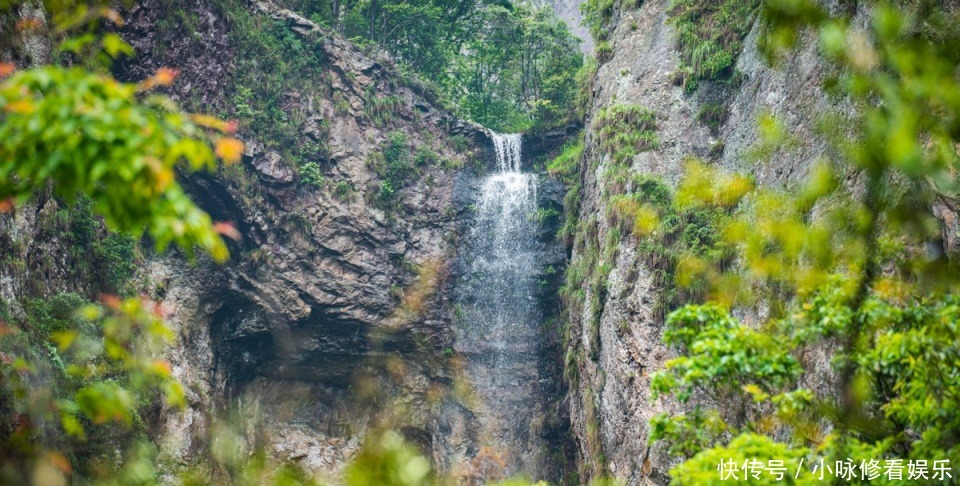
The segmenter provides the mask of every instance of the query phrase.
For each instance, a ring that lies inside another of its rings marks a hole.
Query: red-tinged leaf
[[[101,16],[109,20],[114,24],[118,26],[122,26],[124,22],[120,14],[116,11],[112,9],[108,8],[103,8],[100,12]]]
[[[42,27],[43,23],[40,19],[36,18],[27,18],[17,22],[15,27],[17,31],[24,32],[33,31],[38,29]]]
[[[143,300],[144,307],[149,308],[151,313],[156,317],[162,319],[166,316],[165,315],[162,303],[145,298]]]
[[[238,128],[238,120],[229,120],[224,124],[223,128],[223,132],[231,134],[236,132]]]
[[[179,71],[175,69],[165,67],[158,70],[154,75],[142,81],[137,86],[138,91],[147,91],[159,86],[170,86],[179,74]]]
[[[234,240],[235,241],[241,241],[241,234],[235,227],[232,223],[228,222],[218,222],[214,224],[214,229],[217,233]]]
[[[172,367],[170,363],[164,360],[157,360],[153,362],[151,367],[153,372],[159,376],[165,377],[169,377],[172,373]]]
[[[162,302],[156,301],[150,298],[146,294],[142,294],[140,300],[140,304],[142,308],[149,312],[155,317],[161,320],[166,317],[166,314]]]
[[[161,161],[154,157],[146,157],[144,160],[146,165],[149,167],[156,180],[156,190],[163,192],[174,180],[174,173],[172,169],[163,165]]]
[[[115,310],[119,310],[122,304],[122,300],[118,296],[110,294],[101,294],[100,301],[106,306],[111,309]]]
[[[179,70],[165,67],[158,70],[154,77],[157,84],[163,86],[170,86],[179,75]]]
[[[13,423],[17,432],[23,433],[29,431],[32,427],[32,422],[29,416],[25,414],[17,414],[14,416]]]
[[[216,117],[210,115],[200,114],[191,114],[191,120],[195,123],[201,126],[219,131],[223,131],[225,126],[225,122]]]
[[[12,199],[3,199],[5,200],[0,200],[0,213],[4,213],[9,211],[13,209],[14,208],[14,204]]]
[[[234,138],[223,138],[216,142],[216,155],[222,159],[227,164],[237,163],[241,158],[244,150],[244,145],[242,141]]]
[[[156,301],[148,299],[144,299],[144,307],[154,316],[161,321],[164,321],[172,315],[173,305],[171,304],[160,301]]]
[[[170,317],[176,313],[177,309],[176,305],[172,303],[164,302],[162,303],[158,303],[158,311],[161,317],[161,320],[166,321]]]
[[[49,451],[45,454],[48,462],[65,475],[72,475],[72,468],[69,459],[62,454],[55,452]]]

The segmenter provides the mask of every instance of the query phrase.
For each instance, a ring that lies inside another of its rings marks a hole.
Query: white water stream
[[[478,425],[478,442],[482,453],[495,456],[494,463],[501,461],[505,475],[522,474],[535,477],[546,447],[540,431],[545,414],[544,388],[547,381],[540,376],[541,322],[543,318],[537,302],[537,289],[542,263],[541,247],[537,241],[538,225],[534,217],[537,209],[537,175],[522,172],[521,134],[492,134],[499,170],[487,176],[482,182],[476,206],[467,263],[467,277],[459,299],[463,313],[460,350],[467,358],[466,371],[476,399],[472,409]]]

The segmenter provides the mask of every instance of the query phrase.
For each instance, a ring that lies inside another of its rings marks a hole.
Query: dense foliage
[[[804,187],[792,191],[752,187],[749,178],[724,175],[707,166],[691,164],[677,196],[679,206],[729,209],[729,217],[715,221],[719,236],[736,251],[736,268],[705,255],[685,254],[679,264],[678,279],[699,278],[708,280],[710,304],[685,306],[669,316],[664,338],[683,352],[652,379],[656,395],[673,394],[681,401],[700,403],[689,413],[677,416],[662,415],[653,420],[653,440],[667,440],[671,451],[688,459],[670,472],[678,485],[719,482],[718,464],[729,460],[785,460],[795,471],[802,459],[807,466],[797,483],[819,483],[812,464],[854,464],[854,477],[887,482],[870,461],[927,460],[927,479],[934,479],[933,462],[950,460],[954,482],[960,455],[960,423],[953,412],[960,379],[956,255],[947,244],[956,235],[944,234],[929,208],[956,198],[960,107],[960,38],[956,12],[933,2],[865,2],[867,22],[851,22],[850,12],[827,12],[814,2],[770,0],[763,5],[765,28],[762,47],[774,61],[790,52],[803,30],[815,31],[829,73],[824,89],[852,106],[845,114],[826,114],[820,122],[821,135],[832,144],[830,158],[812,169]],[[789,133],[771,116],[760,124],[764,140],[754,153],[761,160],[791,148]],[[777,483],[775,475],[757,475],[751,484]],[[722,408],[697,400],[705,395],[718,398]],[[738,316],[747,315],[761,322],[752,325]]]
[[[11,64],[0,64],[0,153],[6,162],[0,169],[0,211],[19,211],[18,205],[33,199],[39,193],[50,194],[69,209],[37,217],[43,232],[48,224],[65,234],[49,234],[73,246],[71,258],[85,258],[98,278],[92,287],[124,294],[136,268],[136,241],[129,235],[147,234],[161,250],[172,242],[190,256],[198,249],[218,260],[227,258],[227,249],[219,234],[234,235],[232,227],[216,224],[190,200],[176,180],[179,170],[213,169],[217,157],[228,163],[238,161],[243,144],[228,136],[233,127],[214,118],[181,112],[170,100],[153,93],[155,87],[171,84],[177,73],[165,69],[138,84],[123,84],[102,72],[110,60],[131,50],[117,35],[98,36],[82,32],[64,39],[58,52],[73,54],[74,67],[44,66],[18,70]],[[148,483],[155,479],[156,448],[146,439],[148,417],[162,407],[183,406],[183,394],[160,350],[173,336],[162,321],[163,310],[145,299],[103,295],[97,304],[71,292],[36,298],[18,294],[16,303],[0,302],[0,482],[14,484],[56,484],[66,477],[105,482]],[[62,33],[104,18],[119,21],[117,13],[98,5],[52,2],[48,6]],[[34,29],[45,20],[33,18],[18,23],[18,30]],[[103,221],[116,232],[102,231]],[[0,14],[7,15],[5,2]]]
[[[600,315],[621,238],[636,238],[663,291],[686,285],[685,299],[706,298],[707,304],[685,306],[668,315],[663,339],[680,353],[653,377],[653,393],[695,405],[689,413],[653,419],[651,440],[665,440],[683,462],[671,471],[675,484],[716,484],[720,463],[770,460],[863,464],[879,459],[959,460],[960,312],[957,257],[929,208],[945,202],[957,207],[960,129],[960,14],[933,2],[865,1],[864,21],[854,22],[849,12],[828,12],[811,0],[767,0],[761,7],[766,24],[761,44],[772,60],[788,54],[802,32],[814,32],[829,70],[825,90],[851,107],[845,114],[827,114],[819,122],[831,149],[798,190],[756,188],[751,179],[692,162],[678,190],[629,170],[635,156],[658,146],[657,115],[642,106],[614,103],[596,113],[597,157],[608,161],[598,176],[607,213],[576,221],[579,172],[600,167],[578,167],[584,141],[570,143],[548,169],[571,185],[563,234],[583,257],[568,269],[563,294],[568,312],[590,315],[588,349],[569,346],[568,361],[598,357]],[[178,169],[201,169],[238,159],[243,146],[228,136],[233,127],[208,117],[187,114],[150,90],[175,78],[169,70],[134,86],[77,63],[74,67],[51,66],[22,70],[0,63],[0,152],[10,163],[0,167],[0,209],[7,211],[49,188],[55,198],[96,214],[119,233],[98,232],[88,212],[67,219],[72,236],[98,255],[103,288],[124,294],[135,271],[136,246],[129,233],[150,235],[161,247],[172,242],[189,253],[197,247],[217,258],[227,257],[218,226],[191,202],[177,182]],[[160,350],[172,333],[162,324],[163,310],[145,299],[104,296],[98,304],[70,292],[19,302],[19,314],[0,304],[0,481],[15,483],[62,481],[151,484],[159,481],[158,453],[148,434],[150,416],[183,405],[183,394]],[[575,42],[547,13],[500,2],[439,0],[406,2],[289,0],[287,4],[340,31],[387,47],[408,67],[426,76],[473,118],[505,131],[562,123],[574,100],[570,72],[580,64]],[[751,2],[691,2],[675,1],[673,12],[690,81],[728,75],[753,8]],[[317,482],[296,467],[271,465],[262,451],[241,450],[237,427],[224,418],[211,426],[210,449],[181,478],[184,483],[305,484]],[[345,468],[347,485],[444,483],[397,433],[371,431],[355,462]],[[271,45],[262,58],[284,75],[323,64],[316,51],[271,22],[237,17],[251,46]],[[391,131],[382,154],[368,161],[382,181],[375,198],[383,205],[395,204],[395,193],[436,155],[410,150],[402,133]],[[234,105],[247,122],[283,138],[286,120],[278,99],[263,98],[269,87],[241,75]],[[790,148],[790,136],[775,117],[765,117],[759,127],[764,139],[752,155],[760,162]],[[583,397],[588,458],[604,469],[595,396]],[[113,57],[127,51],[116,36],[95,42],[74,38],[65,45],[77,56]],[[615,1],[590,0],[585,9],[592,27],[610,21]],[[310,159],[317,147],[295,147],[303,157],[300,177],[310,185],[324,182]],[[369,101],[366,115],[377,125],[386,124],[391,100]],[[84,7],[72,17],[114,17],[115,12]],[[412,295],[403,305],[415,314],[422,299]],[[598,218],[606,218],[610,231],[600,239]],[[302,56],[292,64],[281,57],[288,51]],[[575,383],[577,366],[567,366],[567,379]],[[700,115],[708,121],[722,115],[706,109]],[[805,475],[794,482],[815,484],[815,476]],[[751,482],[778,482],[771,474]],[[436,278],[424,267],[422,281]]]
[[[327,149],[322,140],[299,136],[308,114],[304,110],[292,108],[288,96],[290,92],[311,93],[317,79],[325,79],[322,39],[305,40],[293,32],[284,22],[257,15],[249,10],[244,3],[236,0],[220,0],[233,24],[229,34],[235,50],[235,64],[231,78],[232,108],[227,115],[235,118],[270,150],[276,151],[298,171],[301,181],[313,187],[321,187],[324,183],[320,164],[327,156]],[[324,119],[317,128],[326,132],[328,122]],[[329,86],[324,86],[325,95],[330,95]]]
[[[0,166],[0,199],[13,198],[23,201],[51,180],[56,195],[71,202],[80,194],[86,194],[112,227],[126,231],[148,230],[160,249],[174,241],[190,254],[196,244],[220,260],[226,258],[226,248],[208,216],[191,202],[175,179],[175,166],[186,161],[193,170],[214,167],[215,157],[198,122],[214,129],[225,127],[220,122],[202,117],[191,117],[172,109],[164,99],[146,94],[152,85],[172,82],[173,72],[163,72],[139,85],[122,84],[106,76],[81,69],[48,66],[14,74],[0,84],[0,103],[6,112],[0,123],[0,156],[18,163]],[[231,162],[239,159],[239,142],[223,138],[218,144],[218,153]]]
[[[180,407],[184,402],[181,386],[172,378],[170,364],[159,358],[160,347],[172,337],[154,310],[139,299],[106,298],[102,305],[95,305],[74,294],[60,294],[47,299],[36,299],[27,303],[27,315],[19,323],[0,307],[0,415],[0,477],[5,483],[22,484],[74,474],[82,478],[142,482],[151,478],[156,451],[142,436],[147,432],[144,415],[163,404]]]
[[[578,41],[548,8],[532,8],[522,3],[503,0],[424,0],[408,1],[358,0],[285,0],[283,4],[321,24],[329,26],[360,43],[373,43],[390,52],[399,62],[453,103],[467,117],[495,130],[509,132],[534,130],[562,124],[571,120],[576,94],[574,75],[582,62]]]

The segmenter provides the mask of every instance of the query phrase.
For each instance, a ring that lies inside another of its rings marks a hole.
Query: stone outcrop
[[[104,264],[94,251],[94,244],[107,236],[104,228],[79,220],[90,215],[80,211],[71,213],[61,201],[54,200],[52,191],[48,188],[39,192],[25,204],[0,210],[0,314],[6,313],[15,318],[22,318],[27,300],[64,293],[74,293],[94,300],[100,292],[109,291],[102,286]],[[0,62],[14,64],[21,69],[34,67],[50,62],[51,45],[49,30],[42,6],[34,2],[23,2],[0,16],[0,31],[6,31],[0,37]],[[18,22],[36,23],[36,28],[19,31],[15,27]]]
[[[481,127],[461,121],[436,106],[428,91],[402,79],[388,57],[364,51],[300,15],[267,2],[251,2],[250,12],[281,22],[301,39],[320,41],[329,87],[343,98],[336,102],[325,93],[290,93],[287,109],[303,115],[296,136],[325,146],[319,165],[326,183],[318,187],[303,182],[295,164],[251,133],[241,132],[248,145],[241,170],[226,169],[216,174],[191,176],[186,182],[193,195],[216,219],[233,222],[245,237],[232,247],[233,260],[223,267],[204,262],[190,265],[174,254],[153,258],[144,272],[149,293],[166,304],[179,340],[170,353],[176,375],[187,385],[190,406],[185,414],[167,413],[162,420],[164,451],[176,462],[189,462],[207,437],[212,407],[231,407],[245,416],[247,441],[263,443],[278,458],[297,462],[310,469],[335,474],[359,447],[366,429],[375,423],[399,429],[445,470],[472,474],[498,461],[479,448],[474,414],[462,392],[463,364],[454,357],[454,284],[463,268],[461,237],[469,227],[480,173],[490,164],[489,139]],[[670,0],[616,2],[610,26],[611,56],[598,68],[585,121],[585,148],[580,170],[580,220],[597,219],[596,241],[605,241],[610,230],[600,176],[612,161],[602,152],[596,127],[599,110],[614,104],[633,104],[655,112],[659,147],[634,156],[630,170],[676,184],[687,158],[694,155],[726,170],[751,173],[760,184],[783,187],[802,181],[812,163],[829,152],[814,128],[821,114],[843,109],[818,89],[825,74],[814,41],[803,39],[800,50],[775,69],[763,62],[757,50],[758,26],[754,27],[737,62],[735,83],[704,83],[691,95],[675,84],[679,61],[674,30],[667,18]],[[583,351],[573,363],[576,385],[566,397],[583,481],[608,474],[632,484],[665,484],[675,460],[658,444],[648,444],[649,420],[659,412],[683,410],[675,401],[650,399],[650,376],[674,355],[662,342],[663,316],[657,305],[664,293],[635,236],[623,235],[602,296],[598,340],[590,329],[593,307],[571,317],[572,347]],[[161,66],[178,67],[182,76],[170,94],[189,107],[228,112],[233,50],[229,37],[230,22],[216,4],[205,0],[188,6],[198,21],[191,36],[156,28],[167,7],[158,0],[140,0],[122,31],[141,53],[162,52],[121,63],[117,73],[130,80],[144,78]],[[402,190],[395,206],[385,207],[373,197],[380,178],[368,160],[382,152],[391,131],[404,132],[411,147],[428,148],[450,164],[427,164]],[[774,114],[802,141],[758,162],[745,163],[758,140],[757,121],[766,114]],[[944,224],[942,248],[953,255],[957,251],[957,201],[945,195],[932,209]],[[569,128],[525,139],[525,154],[546,154],[572,134]],[[391,120],[379,124],[364,112],[370,96],[400,99]],[[544,332],[542,375],[556,375],[555,357],[564,354],[555,335]],[[565,447],[566,413],[542,418],[557,447]],[[702,108],[721,104],[727,113],[717,127],[709,127],[697,119]],[[562,267],[563,255],[554,251],[553,226],[546,225],[542,237],[551,266]],[[556,275],[538,297],[545,316],[555,312]],[[552,1],[560,15],[579,21],[579,2]],[[544,183],[543,207],[555,207],[561,195],[553,182]],[[23,232],[33,215],[53,210],[40,207],[4,232]],[[551,401],[567,391],[547,381]],[[5,276],[0,290],[11,293],[17,279]],[[574,251],[573,264],[585,256]]]
[[[298,114],[295,138],[324,147],[314,160],[324,182],[307,184],[296,163],[250,130],[239,131],[247,146],[242,163],[211,174],[192,174],[183,181],[195,200],[217,220],[232,222],[244,237],[231,245],[230,263],[189,262],[176,253],[150,256],[138,274],[140,289],[165,305],[177,340],[168,357],[188,396],[187,411],[163,411],[156,420],[165,461],[174,465],[192,463],[210,438],[212,417],[228,408],[241,418],[243,440],[265,446],[276,458],[297,462],[308,469],[335,475],[361,444],[369,426],[398,428],[446,471],[486,468],[469,402],[462,394],[463,365],[455,355],[455,284],[467,256],[458,253],[471,220],[480,175],[491,165],[490,140],[481,126],[459,120],[438,106],[428,90],[404,79],[386,55],[362,51],[338,35],[268,1],[237,2],[258,17],[279,22],[300,39],[315,42],[323,52],[323,79],[310,80],[316,91],[286,91],[284,110]],[[737,83],[704,83],[691,95],[674,84],[679,64],[675,33],[666,16],[671,1],[616,2],[610,26],[611,56],[598,67],[584,126],[585,148],[580,170],[580,219],[607,214],[600,175],[611,162],[598,145],[597,112],[615,103],[635,104],[655,112],[659,146],[632,158],[631,170],[676,184],[687,158],[694,155],[724,169],[751,173],[760,184],[780,186],[796,183],[828,148],[815,134],[817,115],[839,109],[818,90],[824,73],[814,42],[804,41],[800,50],[776,70],[763,63],[757,50],[755,26],[737,63]],[[677,402],[650,400],[650,375],[674,354],[662,342],[663,318],[656,305],[662,293],[635,237],[624,234],[605,286],[597,341],[592,335],[590,305],[571,317],[571,346],[582,351],[573,363],[576,385],[569,391],[550,381],[560,350],[558,335],[544,331],[542,376],[553,407],[567,391],[566,410],[541,418],[558,449],[566,446],[564,429],[569,418],[578,449],[582,481],[609,474],[632,484],[665,484],[674,461],[660,445],[648,445],[649,421],[657,412],[682,410]],[[164,66],[179,69],[180,76],[167,93],[190,110],[230,114],[236,51],[229,34],[234,27],[221,2],[141,0],[125,12],[126,24],[117,29],[141,55],[115,65],[117,77],[136,82]],[[33,202],[0,217],[0,255],[15,255],[0,262],[0,297],[9,302],[68,290],[96,298],[96,267],[83,266],[60,238],[69,229],[56,218],[60,203],[43,193]],[[410,150],[427,149],[438,155],[400,188],[395,204],[384,204],[375,197],[381,179],[372,165],[394,131],[405,133]],[[758,139],[756,123],[763,114],[776,114],[803,142],[754,165],[743,162]],[[958,203],[945,195],[932,210],[944,223],[943,248],[957,252]],[[575,130],[566,128],[526,139],[523,152],[536,157],[556,148]],[[539,300],[543,316],[555,315],[560,271],[548,276]],[[370,97],[399,99],[387,121],[376,121],[366,112]],[[559,270],[565,258],[553,241],[555,220],[540,235],[550,265]],[[42,38],[30,38],[16,62],[41,62],[49,48]],[[696,118],[702,107],[722,103],[728,116],[712,130]],[[579,25],[579,1],[552,0],[556,12]],[[543,181],[541,206],[556,209],[561,197],[555,182]],[[188,26],[168,22],[175,7],[195,20]],[[611,231],[605,217],[597,217],[596,239],[603,242]],[[585,257],[574,251],[573,264]]]

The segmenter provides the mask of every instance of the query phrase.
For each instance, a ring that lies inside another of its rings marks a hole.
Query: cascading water
[[[521,175],[522,153],[522,134],[503,134],[491,133],[495,148],[499,171],[494,177],[505,174]]]
[[[476,218],[472,236],[471,293],[476,300],[470,316],[486,342],[482,343],[491,366],[489,370],[497,382],[506,383],[511,380],[509,366],[517,352],[532,351],[520,349],[527,342],[523,339],[539,319],[534,293],[539,270],[537,260],[537,229],[534,217],[537,207],[537,182],[536,175],[521,173],[521,134],[494,134],[492,136],[496,149],[499,171],[487,177],[483,182],[476,210]]]
[[[538,303],[537,292],[543,265],[542,245],[538,242],[537,203],[537,175],[522,172],[521,134],[492,134],[499,170],[482,180],[465,261],[465,281],[459,285],[458,300],[462,315],[460,321],[458,351],[466,358],[465,371],[471,386],[473,398],[470,408],[475,419],[476,437],[473,468],[485,468],[497,475],[522,475],[543,478],[544,457],[549,448],[544,440],[544,423],[551,380],[543,378],[542,327],[543,316]]]

